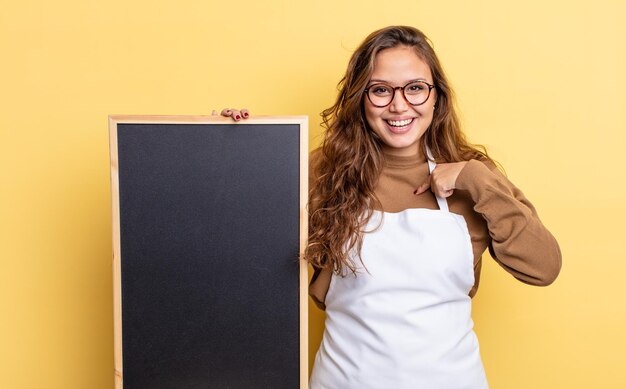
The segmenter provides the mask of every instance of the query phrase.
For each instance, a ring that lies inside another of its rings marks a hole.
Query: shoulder
[[[480,158],[473,160],[479,162],[486,167],[491,171],[495,173],[501,171],[502,169],[500,165],[495,161],[489,158],[485,157],[480,157]]]

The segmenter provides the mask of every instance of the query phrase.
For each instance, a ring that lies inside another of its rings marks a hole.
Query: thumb
[[[430,187],[430,179],[429,179],[423,183],[414,191],[414,195],[419,195],[423,193],[429,189]]]

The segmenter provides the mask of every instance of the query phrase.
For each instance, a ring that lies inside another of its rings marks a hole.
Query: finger
[[[217,111],[216,110],[212,110],[211,115],[213,116],[217,116]]]
[[[244,119],[247,119],[249,117],[249,113],[248,109],[244,108],[241,109],[241,114]]]
[[[434,192],[436,196],[440,197],[445,198],[449,197],[453,192],[453,189],[451,189],[444,187],[436,185],[432,187],[432,191]]]
[[[232,116],[232,109],[223,109],[220,114],[222,115],[220,116],[224,116],[228,117]]]
[[[454,190],[450,189],[452,190],[447,190],[443,192],[442,197],[446,197],[445,198],[449,197],[453,194]]]
[[[419,195],[423,193],[429,189],[431,184],[430,185],[430,180],[428,180],[422,184],[414,191],[414,195]]]
[[[231,115],[234,120],[237,121],[241,120],[242,117],[240,111],[238,110],[233,109],[232,111],[232,115]]]

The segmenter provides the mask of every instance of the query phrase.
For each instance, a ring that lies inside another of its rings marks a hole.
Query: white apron
[[[409,209],[396,213],[374,211],[365,231],[374,231],[364,234],[361,255],[365,268],[357,257],[354,261],[358,270],[356,277],[350,272],[343,277],[333,274],[325,301],[326,309],[325,331],[316,358],[310,381],[310,389],[484,389],[488,387],[471,318],[471,299],[468,294],[474,283],[473,254],[470,237],[465,220],[461,215],[449,213],[446,198],[437,198],[439,210]],[[430,173],[436,166],[428,149]]]

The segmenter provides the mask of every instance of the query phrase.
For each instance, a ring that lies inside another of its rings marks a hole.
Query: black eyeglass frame
[[[384,83],[379,83],[373,84],[367,87],[364,91],[368,99],[373,106],[379,108],[383,108],[388,106],[392,103],[394,99],[396,94],[396,90],[402,90],[403,97],[409,105],[414,106],[419,106],[425,104],[428,100],[430,96],[432,90],[435,86],[425,81],[421,80],[412,80],[405,85],[401,87],[394,87],[388,84]],[[428,87],[428,95],[425,100],[421,103],[417,104],[412,104],[406,96],[406,87],[417,82],[425,83]],[[369,93],[370,88],[380,85],[388,86],[393,91],[392,98],[388,104],[380,106],[373,103]]]

